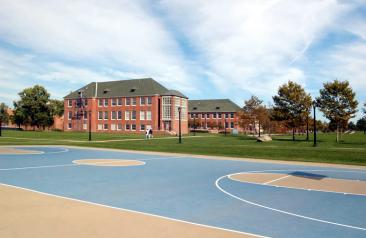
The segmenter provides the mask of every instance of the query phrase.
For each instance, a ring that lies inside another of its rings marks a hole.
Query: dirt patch
[[[255,183],[265,185],[284,187],[290,188],[312,190],[331,192],[344,193],[366,195],[366,181],[354,180],[339,179],[331,178],[317,178],[305,176],[297,176],[285,174],[256,173],[251,173],[245,174],[230,175],[230,179],[243,182]]]
[[[82,160],[74,160],[73,163],[82,165],[101,166],[123,166],[121,167],[128,166],[133,166],[144,165],[145,163],[145,162],[137,160],[127,160],[109,159],[84,159]]]
[[[221,237],[232,238],[248,238],[257,236],[221,230],[153,216],[125,210],[120,210],[63,198],[52,196],[17,188],[0,185],[0,209],[1,213],[0,220],[0,237],[25,238],[23,237],[31,238],[46,237],[61,238],[65,237],[74,238],[122,237],[137,238],[155,237],[164,238],[191,238],[195,237],[199,238],[204,237],[217,238]]]
[[[39,154],[43,153],[41,151],[31,150],[27,150],[15,148],[9,147],[0,147],[0,155],[3,154]]]

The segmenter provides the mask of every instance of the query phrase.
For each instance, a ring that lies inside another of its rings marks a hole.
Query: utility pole
[[[314,133],[313,131],[314,135],[314,139],[313,146],[316,147],[317,145],[317,140],[316,136],[317,136],[316,119],[316,103],[314,100],[313,105],[314,120],[313,118],[314,122],[313,120],[314,126]]]
[[[178,107],[179,119],[179,143],[182,143],[181,128],[181,107]]]

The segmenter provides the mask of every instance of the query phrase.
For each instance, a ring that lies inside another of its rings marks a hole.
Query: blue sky
[[[146,77],[152,77],[169,88],[180,90],[192,99],[211,98],[230,98],[241,106],[251,95],[258,95],[267,105],[272,102],[272,97],[280,85],[290,80],[301,83],[312,96],[317,96],[322,83],[336,79],[349,80],[356,93],[361,106],[366,100],[366,0],[308,0],[304,1],[288,0],[238,0],[218,1],[182,0],[153,1],[145,0],[123,1],[82,1],[10,1],[0,0],[0,100],[12,106],[12,101],[17,99],[17,93],[24,88],[37,84],[45,86],[54,98],[61,98],[71,91],[93,81],[104,81]]]

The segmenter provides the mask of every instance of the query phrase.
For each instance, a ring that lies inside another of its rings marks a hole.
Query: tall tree
[[[241,112],[240,117],[240,123],[243,128],[245,128],[250,124],[252,125],[253,131],[254,133],[256,130],[256,125],[258,121],[259,137],[261,128],[265,126],[266,122],[270,121],[269,120],[269,114],[267,109],[263,104],[262,106],[263,101],[259,99],[259,98],[255,96],[250,96],[252,97],[244,102],[244,106]]]
[[[48,104],[50,111],[50,112],[52,116],[57,116],[61,117],[64,113],[64,102],[61,100],[54,99],[50,99]]]
[[[279,121],[284,121],[288,128],[292,129],[292,138],[295,142],[295,129],[300,126],[304,125],[310,113],[312,103],[312,99],[310,95],[306,93],[304,89],[298,84],[294,82],[290,81],[289,82],[279,87],[278,91],[278,95],[273,96],[274,106],[272,112],[272,118]]]
[[[53,119],[51,113],[50,107],[48,106],[50,95],[44,87],[37,85],[33,87],[24,89],[20,94],[19,92],[20,100],[14,103],[16,114],[20,116],[19,118],[22,118],[24,124],[28,124],[31,126],[44,127],[49,126],[53,124]]]
[[[356,126],[357,130],[364,131],[364,134],[366,134],[366,117],[360,119],[356,122]]]
[[[355,97],[355,93],[350,86],[348,81],[343,81],[335,80],[331,82],[324,83],[323,87],[320,91],[320,95],[317,99],[317,103],[319,107],[320,111],[322,111],[324,115],[330,122],[330,124],[335,124],[336,128],[336,142],[339,143],[339,128],[341,128],[348,124],[348,122],[351,118],[355,117],[355,113],[357,112],[357,107],[358,103]]]
[[[0,103],[0,136],[2,136],[2,125],[3,123],[7,123],[9,121],[8,106],[4,103]]]

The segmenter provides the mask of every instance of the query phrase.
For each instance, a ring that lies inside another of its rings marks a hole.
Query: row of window
[[[137,111],[133,110],[134,111],[125,111],[124,114],[124,119],[127,120],[136,120],[137,116]],[[123,111],[112,111],[110,112],[111,116],[110,118],[113,120],[121,120],[123,117]],[[139,111],[139,119],[142,120],[151,120],[151,111]],[[98,111],[98,120],[108,120],[109,118],[109,112],[107,111]]]
[[[121,98],[103,99],[99,99],[98,102],[98,107],[108,107],[109,105],[114,106],[123,106],[121,105],[131,106],[129,105],[136,106],[137,104],[137,98],[135,97],[131,97],[133,98]],[[139,105],[151,105],[152,103],[152,97],[140,97],[139,100]]]
[[[208,118],[221,119],[222,117],[222,113],[201,113],[203,114],[197,113],[190,113],[190,118],[205,118],[210,119]],[[223,113],[225,119],[226,118],[234,118],[234,113]]]
[[[98,107],[108,107],[109,105],[114,106],[123,106],[121,105],[131,106],[129,105],[135,106],[137,103],[137,98],[133,97],[134,98],[122,98],[102,99],[98,99]],[[68,102],[68,107],[72,107],[73,105],[74,100],[76,104],[76,107],[87,106],[88,104],[88,99],[84,99],[80,98],[80,99],[73,100],[69,99]],[[152,103],[152,97],[140,97],[139,100],[139,105],[151,105]]]
[[[115,124],[110,124],[110,128],[109,129],[109,124],[105,123],[106,124],[98,124],[97,126],[97,130],[107,130],[116,131],[120,131],[124,130],[125,131],[136,131],[137,129],[137,128],[136,124],[125,124],[124,127],[121,123]],[[139,128],[139,131],[145,131],[147,127],[148,128],[151,127],[150,125],[140,124]],[[88,124],[84,123],[83,125],[83,129],[86,130],[88,129]],[[72,129],[72,123],[68,123],[68,129]]]
[[[75,113],[75,116],[72,111],[68,111],[68,120],[72,120],[74,115],[76,119],[82,119],[80,118],[88,119],[88,113]],[[134,111],[126,111],[124,112],[124,116],[125,120],[136,120],[137,116],[137,111],[133,110]],[[123,116],[123,112],[121,111],[111,111],[110,114],[110,118],[113,120],[122,120]],[[139,116],[140,120],[151,120],[151,111],[139,111]],[[98,111],[98,120],[108,120],[109,118],[109,112],[107,111]]]
[[[229,124],[229,122],[225,122],[225,128],[234,128],[235,126],[234,122],[230,122]],[[211,126],[207,124],[206,125],[202,125],[198,127],[206,127],[204,128],[211,127],[218,127],[216,126]],[[192,128],[194,128],[193,124],[191,127]],[[196,127],[197,129],[197,126]]]

